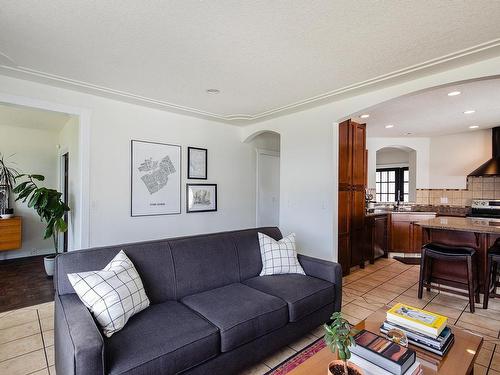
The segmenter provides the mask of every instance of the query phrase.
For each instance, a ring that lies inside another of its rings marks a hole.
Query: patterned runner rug
[[[274,368],[267,372],[265,375],[282,375],[287,374],[294,369],[299,365],[311,357],[322,349],[326,346],[323,338],[319,338],[319,339],[287,359]]]

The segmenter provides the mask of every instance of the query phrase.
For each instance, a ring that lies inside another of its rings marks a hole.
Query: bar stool
[[[486,309],[488,308],[488,302],[490,297],[500,297],[500,294],[496,294],[496,288],[500,286],[500,282],[498,282],[498,276],[497,272],[500,261],[500,237],[488,251],[487,258],[487,273],[485,279],[485,292],[483,304],[483,308]]]
[[[465,295],[469,297],[470,312],[474,314],[475,308],[474,298],[479,304],[479,287],[477,267],[476,252],[475,248],[460,246],[451,246],[432,242],[422,246],[421,263],[418,292],[418,299],[422,298],[424,286],[429,292],[433,288],[444,291],[461,295]],[[467,294],[440,286],[432,286],[430,282],[436,282],[441,283],[442,279],[432,273],[432,263],[434,259],[446,262],[462,262],[466,265],[467,273],[467,282],[460,282],[456,281],[450,282],[452,286],[467,289]]]

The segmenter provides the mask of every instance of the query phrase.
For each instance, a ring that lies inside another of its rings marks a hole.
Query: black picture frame
[[[186,186],[186,213],[212,212],[216,212],[217,211],[218,199],[217,184],[213,184],[193,183],[187,183]],[[190,206],[189,200],[190,194],[190,188],[192,188],[193,187],[212,187],[213,189],[215,199],[214,203],[214,207],[209,209],[195,209],[193,210]]]
[[[188,145],[187,152],[187,163],[188,179],[201,180],[207,180],[208,176],[208,150],[204,148],[194,147],[189,147]],[[192,175],[191,166],[191,152],[194,151],[200,151],[204,152],[205,156],[204,161],[204,177],[202,176],[198,176]]]
[[[182,147],[181,145],[165,143],[149,141],[135,139],[131,139],[130,142],[130,217],[138,217],[157,216],[174,215],[178,215],[182,213]],[[134,184],[133,180],[134,156],[134,145],[139,143],[157,145],[173,147],[178,148],[179,158],[178,166],[179,168],[179,209],[174,212],[158,213],[150,213],[142,214],[134,213],[133,205],[134,201]]]

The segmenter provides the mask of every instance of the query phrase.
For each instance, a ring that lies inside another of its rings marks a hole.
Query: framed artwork
[[[186,184],[186,213],[202,212],[206,212],[217,211],[217,184]]]
[[[131,216],[143,216],[181,214],[181,146],[177,145],[159,143],[135,140],[131,140]]]
[[[188,147],[188,179],[200,179],[207,180],[207,149],[192,147]]]

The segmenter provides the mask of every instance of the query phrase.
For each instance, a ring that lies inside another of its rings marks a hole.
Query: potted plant
[[[38,186],[36,181],[44,181],[44,176],[40,175],[23,175],[16,176],[16,180],[24,177],[25,180],[17,185],[13,190],[17,195],[16,201],[21,200],[28,203],[28,207],[33,208],[41,218],[42,222],[46,223],[46,228],[44,234],[44,239],[52,238],[54,247],[55,253],[44,257],[44,263],[46,272],[48,276],[52,276],[54,272],[54,261],[59,249],[58,245],[59,235],[67,230],[68,226],[64,219],[65,215],[71,209],[61,200],[62,194],[56,190]]]
[[[353,337],[356,333],[347,320],[343,318],[341,312],[334,312],[331,317],[331,323],[323,325],[326,331],[324,339],[326,344],[332,352],[337,354],[339,360],[332,361],[328,366],[328,375],[363,375],[364,373],[360,368],[352,363],[346,362],[352,357],[348,346],[355,345]]]
[[[0,218],[9,218],[13,216],[14,212],[13,208],[10,207],[10,194],[13,190],[16,178],[19,174],[17,170],[11,166],[9,166],[6,159],[2,153],[0,153]]]

